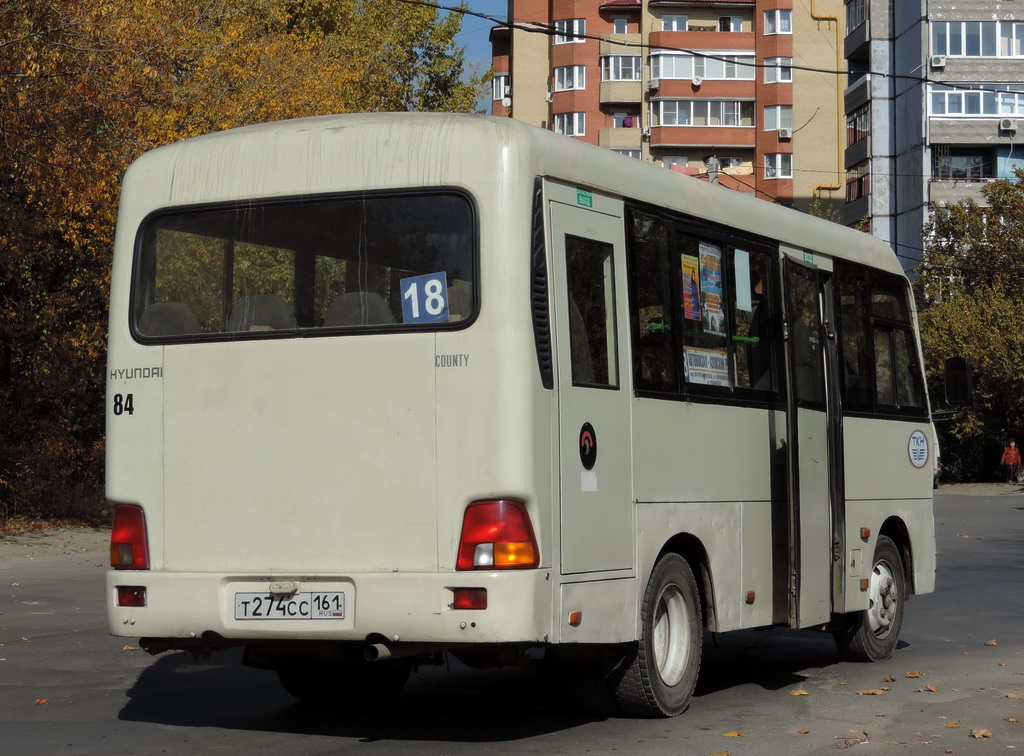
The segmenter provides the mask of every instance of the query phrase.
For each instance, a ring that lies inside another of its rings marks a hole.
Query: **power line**
[[[618,38],[608,38],[604,36],[556,29],[555,25],[535,21],[513,22],[463,7],[443,5],[429,0],[393,0],[400,3],[420,6],[483,19],[506,29],[566,38],[613,42],[619,47],[634,48],[643,50],[679,52],[698,57],[727,62],[735,62],[735,56],[722,56],[686,48],[625,41]],[[862,74],[897,80],[909,81],[920,84],[932,84],[966,92],[988,92],[998,94],[1016,90],[986,88],[986,86],[936,80],[926,76],[869,71]],[[839,70],[791,64],[782,68],[835,76],[845,76],[856,75],[861,72]],[[760,69],[778,69],[778,65],[755,62],[744,66]],[[1013,86],[1011,82],[1003,86]]]

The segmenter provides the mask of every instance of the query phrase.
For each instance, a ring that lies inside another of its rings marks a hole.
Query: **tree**
[[[1017,170],[1015,178],[992,181],[982,188],[984,205],[969,199],[946,207],[932,206],[931,218],[924,228],[925,252],[917,271],[920,277],[916,283],[922,303],[920,319],[932,397],[941,396],[941,368],[946,356],[964,356],[972,363],[975,379],[975,402],[954,415],[945,434],[953,458],[952,471],[969,477],[995,467],[1003,439],[1024,430],[1024,230],[1024,171]]]
[[[456,13],[442,19],[434,9],[390,0],[9,0],[0,6],[0,252],[0,518],[66,515],[94,518],[101,509],[104,362],[108,274],[120,179],[131,160],[150,148],[198,134],[268,120],[328,113],[373,110],[471,110],[478,96],[479,79],[463,80],[463,51],[454,43],[462,19]]]

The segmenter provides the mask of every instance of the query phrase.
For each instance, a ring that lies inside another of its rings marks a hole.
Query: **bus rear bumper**
[[[213,638],[226,645],[259,640],[308,640],[361,641],[383,639],[390,643],[463,644],[488,643],[547,643],[552,636],[552,579],[548,570],[396,574],[390,573],[302,576],[244,576],[212,573],[112,570],[106,576],[108,623],[113,636],[158,638],[166,648],[185,647]],[[477,606],[485,595],[485,608],[456,609],[455,596],[469,588]]]

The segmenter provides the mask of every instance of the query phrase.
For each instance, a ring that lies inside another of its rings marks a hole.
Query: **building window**
[[[773,153],[765,155],[765,179],[793,178],[792,154],[788,153]]]
[[[864,162],[852,168],[847,171],[846,188],[846,201],[851,202],[870,195],[870,163]]]
[[[689,162],[687,155],[666,155],[661,158],[662,167],[670,168],[674,166],[687,167]]]
[[[1024,22],[1018,22],[1004,21],[999,23],[999,27],[1000,31],[999,35],[1000,43],[999,55],[1005,57],[1024,57]]]
[[[579,65],[575,66],[556,67],[554,70],[555,78],[555,91],[578,90],[585,89],[585,66]]]
[[[853,146],[853,145],[870,134],[870,104],[865,104],[853,112],[847,115],[847,147]]]
[[[764,107],[764,130],[769,131],[775,131],[781,129],[793,129],[793,106],[789,105],[776,105]]]
[[[585,42],[585,19],[567,19],[565,20],[556,20],[554,23],[556,33],[554,39],[554,44],[579,43]]]
[[[667,126],[726,126],[749,127],[754,126],[754,101],[687,100],[662,100],[654,102],[654,110],[658,119],[658,125]]]
[[[1024,85],[1008,85],[986,84],[984,91],[933,84],[929,89],[929,114],[933,116],[970,116],[991,117],[1024,115]]]
[[[509,95],[510,89],[510,75],[507,73],[499,73],[494,75],[492,82],[492,99],[496,100],[500,100]]]
[[[665,31],[688,31],[688,17],[685,15],[666,15],[662,17],[662,29]]]
[[[613,33],[618,34],[624,34],[628,33],[629,25],[629,20],[625,17],[615,17],[612,19],[613,29]]]
[[[766,58],[764,62],[764,81],[766,84],[777,83],[791,83],[793,79],[792,74],[792,69],[793,59],[790,57],[778,57],[774,58]]]
[[[1003,36],[1000,22],[992,21],[952,21],[950,22],[931,22],[932,54],[937,55],[972,57],[996,57],[998,48],[997,40],[1002,40]],[[1008,39],[1008,50],[1012,48]],[[1014,36],[1012,28],[1009,36]]]
[[[581,112],[555,114],[554,118],[555,130],[556,133],[568,136],[581,136],[585,134],[585,113]]]
[[[792,34],[792,10],[784,9],[765,11],[765,29],[764,33],[767,35],[786,34]]]
[[[755,56],[718,53],[709,53],[712,57],[696,55],[657,53],[650,57],[651,77],[657,79],[690,79],[696,76],[709,80],[754,80],[756,60]]]
[[[641,60],[640,56],[613,55],[602,57],[602,81],[639,81],[641,77]]]
[[[742,32],[742,16],[723,16],[719,18],[719,31],[726,32]]]
[[[625,149],[617,148],[611,150],[611,151],[633,159],[641,160],[641,151],[638,149]]]
[[[867,20],[868,14],[868,0],[848,0],[846,4],[846,17],[847,21],[846,28],[847,34],[851,33]]]
[[[948,180],[977,180],[991,178],[993,174],[993,155],[991,150],[974,147],[958,148],[945,145],[936,145],[933,149],[933,178]]]
[[[636,126],[638,121],[638,117],[634,115],[624,112],[617,112],[612,115],[612,124],[614,128],[632,128]]]

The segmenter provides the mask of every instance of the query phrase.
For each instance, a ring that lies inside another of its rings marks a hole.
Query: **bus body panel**
[[[112,277],[108,378],[108,499],[141,505],[146,512],[152,570],[112,570],[107,579],[110,630],[117,635],[193,639],[211,633],[230,639],[325,639],[360,642],[372,635],[423,643],[619,643],[640,638],[643,590],[660,555],[685,541],[709,608],[705,621],[716,632],[787,621],[790,590],[787,408],[784,397],[747,404],[710,398],[663,400],[635,391],[624,222],[636,202],[768,240],[794,254],[835,255],[896,276],[901,267],[886,245],[859,233],[792,213],[782,223],[777,208],[504,119],[441,115],[371,114],[317,118],[233,130],[157,150],[140,159],[126,175]],[[151,214],[171,208],[351,193],[414,192],[457,191],[473,205],[478,261],[472,320],[436,330],[323,334],[183,343],[141,343],[128,328],[136,235]],[[865,608],[860,584],[882,528],[906,528],[916,592],[933,590],[935,561],[929,474],[905,470],[906,439],[917,423],[844,417],[845,553],[834,568],[820,518],[813,523],[815,556],[799,569],[842,570],[842,603],[818,585],[806,595],[817,621],[834,612]],[[614,389],[580,385],[571,375],[565,239],[569,236],[610,244],[614,263],[618,384]],[[539,544],[539,569],[455,571],[455,561],[466,504],[491,498],[516,498],[525,504]],[[348,614],[343,620],[235,620],[235,594],[253,593],[274,582],[293,584],[297,592],[345,592]],[[537,282],[530,279],[536,178],[542,178],[545,249],[554,389],[543,387],[531,304]],[[596,425],[599,448],[596,477],[580,466],[583,423]],[[452,610],[453,588],[487,588],[486,610]],[[146,607],[117,607],[116,588],[127,585],[147,587]],[[126,395],[133,396],[133,414],[123,413]]]

